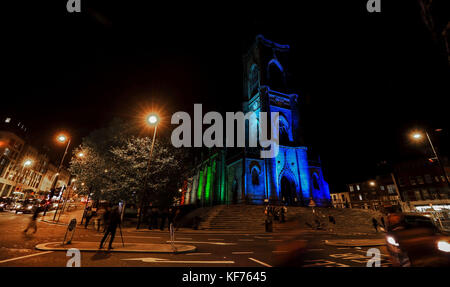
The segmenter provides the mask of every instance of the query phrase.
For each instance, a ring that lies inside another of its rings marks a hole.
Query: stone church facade
[[[317,206],[330,206],[330,200],[329,187],[323,176],[320,162],[310,160],[301,133],[298,95],[289,91],[286,69],[287,63],[286,59],[290,48],[288,45],[281,45],[266,39],[260,35],[244,57],[244,101],[242,107],[244,113],[252,111],[258,115],[259,112],[279,112],[279,154],[273,158],[260,158],[260,148],[251,148],[247,147],[238,149],[217,148],[209,152],[195,168],[192,177],[186,180],[182,190],[181,204],[200,204],[204,206],[219,204],[235,204],[239,203],[262,204],[267,200],[290,205],[299,205],[308,206],[312,198]],[[246,127],[248,136],[248,130],[253,125],[258,125],[259,117],[254,121],[249,121]]]

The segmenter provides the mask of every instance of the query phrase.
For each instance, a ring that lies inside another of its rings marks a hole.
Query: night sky
[[[58,130],[67,130],[77,145],[91,131],[105,125],[116,116],[134,122],[143,110],[153,105],[163,108],[168,118],[175,111],[191,111],[194,103],[203,103],[204,110],[235,111],[240,109],[242,100],[242,56],[259,33],[276,42],[291,45],[288,71],[292,76],[301,102],[307,143],[315,153],[320,154],[327,180],[336,191],[344,184],[373,176],[380,161],[394,162],[400,159],[430,155],[421,145],[411,143],[407,135],[413,128],[444,129],[433,137],[442,154],[449,155],[448,106],[444,101],[449,95],[449,69],[446,58],[440,51],[422,22],[417,3],[413,1],[382,1],[382,14],[370,14],[365,10],[366,1],[297,1],[264,3],[259,1],[244,5],[240,2],[221,1],[213,5],[196,4],[192,1],[179,3],[171,2],[163,6],[145,6],[139,1],[82,1],[82,13],[67,14],[65,1],[26,1],[2,8],[2,100],[0,114],[21,118],[29,128],[32,140],[40,145],[46,144],[60,154],[62,149],[51,141]]]

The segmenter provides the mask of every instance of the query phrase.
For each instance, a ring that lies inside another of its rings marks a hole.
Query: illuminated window
[[[358,185],[356,185],[356,189],[359,191],[360,190],[360,186]]]
[[[349,188],[350,192],[353,192],[354,190],[354,189],[353,185],[350,185]]]

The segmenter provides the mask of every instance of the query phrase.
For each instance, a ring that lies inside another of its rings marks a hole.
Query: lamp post
[[[441,162],[440,158],[437,153],[430,137],[428,133],[428,132],[425,131],[426,136],[429,143],[432,149],[434,155],[437,160],[439,166],[442,172],[446,182],[449,187],[450,187],[450,184],[444,167]],[[419,132],[417,132],[412,135],[412,138],[416,140],[420,140],[423,138],[423,134]]]
[[[62,143],[63,143],[67,141],[67,145],[66,146],[65,151],[62,158],[58,168],[57,171],[54,181],[52,184],[52,188],[53,190],[56,186],[57,181],[66,155],[70,144],[71,140],[69,139],[64,135],[59,135],[56,140]],[[64,190],[62,189],[59,201],[58,202],[53,219],[54,222],[55,220],[63,194]]]
[[[156,137],[157,128],[159,121],[159,116],[155,114],[151,114],[147,117],[147,121],[150,126],[154,126],[154,130],[152,142],[150,150],[149,158],[147,163],[147,167],[144,179],[144,190],[143,188],[141,203],[139,213],[138,221],[136,229],[139,229],[140,227],[144,205],[144,202],[146,198],[148,181],[148,174],[150,166],[153,150]]]

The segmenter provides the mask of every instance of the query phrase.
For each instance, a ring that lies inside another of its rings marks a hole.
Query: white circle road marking
[[[31,257],[38,256],[54,252],[55,251],[45,251],[47,252],[42,252],[28,255],[14,258],[4,260],[0,261],[0,265],[2,263],[4,263],[17,260],[23,259]]]

